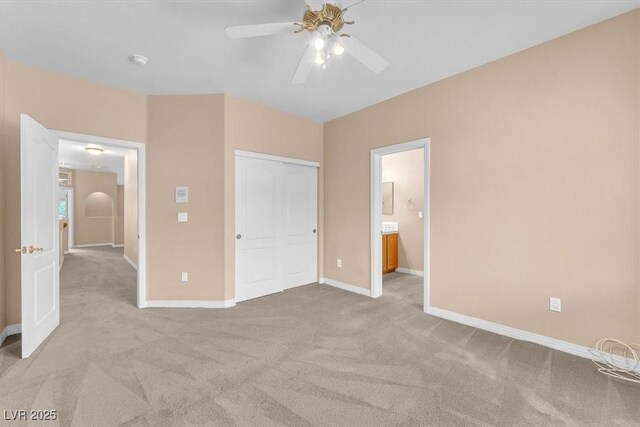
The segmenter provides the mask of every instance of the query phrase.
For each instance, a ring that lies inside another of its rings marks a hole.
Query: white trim
[[[5,340],[8,336],[17,334],[21,333],[21,324],[14,324],[10,325],[7,325],[0,333],[0,345],[1,347]]]
[[[83,143],[88,143],[137,150],[137,163],[138,198],[137,202],[138,224],[138,256],[137,299],[137,306],[141,308],[146,306],[146,155],[145,153],[146,147],[144,143],[108,138],[75,133],[60,131],[52,131],[59,137],[57,138]]]
[[[60,263],[59,267],[59,271],[61,271],[65,258],[63,253],[62,260]]]
[[[396,272],[404,274],[408,274],[417,276],[424,277],[424,272],[419,270],[410,269],[401,267],[395,269]]]
[[[331,279],[327,278],[320,278],[319,284],[324,284],[341,289],[347,291],[366,296],[370,297],[371,295],[370,290],[368,289],[346,283]]]
[[[138,271],[138,267],[136,263],[135,263],[125,254],[123,254],[123,258],[137,271]]]
[[[75,203],[74,188],[62,186],[67,192],[67,204],[68,202],[67,211],[67,217],[68,229],[67,233],[68,241],[68,248],[73,248],[75,241],[75,226],[74,222],[75,218]]]
[[[371,186],[370,200],[371,246],[371,256],[370,260],[371,268],[371,297],[378,297],[382,295],[382,241],[381,237],[382,233],[382,205],[376,201],[382,200],[381,190],[382,178],[382,156],[423,148],[424,152],[424,203],[423,207],[424,231],[424,258],[423,262],[424,268],[424,296],[423,309],[426,313],[430,305],[430,182],[430,137],[370,150]]]
[[[233,298],[228,300],[147,300],[146,303],[148,308],[226,308],[233,307],[237,304]]]
[[[110,246],[113,248],[120,248],[124,247],[124,244],[103,243],[96,243],[94,244],[89,244],[75,245],[73,249],[80,248],[101,247],[106,246]]]
[[[82,248],[101,247],[108,246],[112,246],[112,243],[98,243],[94,244],[88,244],[76,245],[75,244],[74,249]]]
[[[314,167],[319,168],[321,163],[314,161],[310,161],[299,159],[272,155],[260,153],[241,150],[235,150],[235,155],[243,157],[255,158],[265,160],[277,161],[281,162],[301,165]]]
[[[63,252],[64,255],[68,255],[72,253],[68,250]]]
[[[590,352],[588,347],[545,336],[538,334],[503,325],[450,311],[434,307],[429,307],[428,314],[441,318],[473,327],[515,339],[534,343],[556,350],[592,360],[596,359],[595,355]],[[624,358],[616,355],[612,355],[613,358],[624,364]],[[631,364],[631,360],[626,361]],[[640,372],[640,367],[636,369]]]

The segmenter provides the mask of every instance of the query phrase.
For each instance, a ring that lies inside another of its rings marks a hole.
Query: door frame
[[[73,207],[75,206],[74,193],[74,187],[68,187],[62,186],[67,193],[67,205],[68,237],[68,250],[74,249],[74,218],[75,210]],[[68,252],[64,253],[67,254]]]
[[[382,233],[382,156],[397,153],[423,148],[424,152],[424,198],[423,205],[424,235],[423,240],[424,250],[423,271],[424,269],[423,280],[424,292],[423,311],[428,314],[430,307],[430,197],[430,151],[431,143],[430,138],[427,137],[407,142],[391,145],[371,150],[370,156],[371,168],[371,195],[370,199],[371,231],[371,262],[371,297],[376,298],[381,296],[383,292],[382,287],[382,241],[380,237]]]
[[[63,131],[52,130],[58,138],[75,142],[87,144],[94,144],[129,149],[133,149],[137,150],[137,181],[138,187],[137,212],[138,234],[138,252],[137,285],[137,307],[142,308],[147,307],[146,288],[146,171],[145,144],[138,142],[101,137]]]

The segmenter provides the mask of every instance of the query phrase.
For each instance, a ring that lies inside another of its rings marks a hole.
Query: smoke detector
[[[147,64],[148,62],[148,58],[142,55],[138,54],[134,54],[129,57],[129,61],[134,64],[136,65],[143,66]]]

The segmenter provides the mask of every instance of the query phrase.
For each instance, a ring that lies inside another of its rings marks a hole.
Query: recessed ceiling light
[[[136,65],[143,66],[147,64],[148,62],[148,58],[142,55],[138,54],[134,54],[129,57],[129,61],[134,64]]]
[[[104,149],[100,147],[94,146],[89,146],[84,148],[89,153],[93,155],[99,155],[103,153],[104,151]]]

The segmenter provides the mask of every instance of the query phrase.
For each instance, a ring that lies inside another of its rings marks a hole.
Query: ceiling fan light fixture
[[[334,54],[339,56],[343,54],[345,50],[343,45],[339,42],[336,42],[333,48],[333,50]]]
[[[314,46],[316,50],[321,51],[324,47],[325,46],[325,42],[323,38],[319,35],[320,36],[315,37],[313,41],[313,46]]]
[[[319,52],[315,57],[315,58],[314,62],[319,65],[324,65],[325,61],[325,59],[323,55]]]

